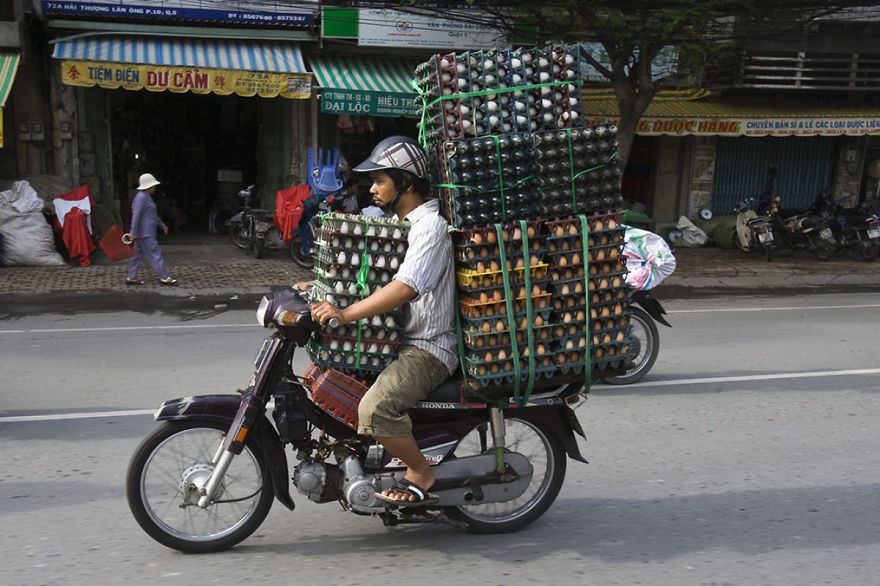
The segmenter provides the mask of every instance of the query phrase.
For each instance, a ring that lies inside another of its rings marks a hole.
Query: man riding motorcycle
[[[370,190],[374,204],[410,223],[407,252],[399,270],[388,284],[360,301],[341,309],[326,301],[312,305],[312,317],[322,325],[335,318],[341,325],[392,311],[404,305],[408,306],[403,341],[398,358],[382,372],[361,401],[358,412],[359,420],[358,433],[374,437],[392,454],[407,464],[406,475],[390,489],[376,495],[381,500],[400,507],[429,505],[437,502],[437,497],[427,492],[434,483],[434,474],[416,443],[408,410],[427,397],[436,386],[450,376],[458,366],[455,326],[455,280],[451,241],[446,220],[440,215],[438,200],[429,198],[426,155],[417,142],[405,136],[392,136],[378,143],[367,160],[352,170],[369,174],[373,182]]]

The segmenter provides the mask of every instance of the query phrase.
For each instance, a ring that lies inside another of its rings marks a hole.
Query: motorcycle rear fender
[[[656,321],[668,327],[672,327],[670,323],[665,319],[666,310],[661,305],[660,301],[646,294],[635,298],[638,304]]]
[[[581,455],[575,436],[575,430],[580,435],[585,437],[583,430],[573,410],[568,405],[539,407],[532,406],[507,409],[504,417],[514,417],[542,424],[546,429],[550,430],[561,444],[570,458],[579,462],[588,463],[586,459]]]
[[[211,421],[231,425],[241,402],[241,395],[202,395],[175,399],[164,402],[158,409],[154,416],[157,421],[171,421],[192,420]],[[256,426],[250,431],[265,458],[273,481],[276,498],[289,509],[293,510],[295,506],[289,491],[287,462],[281,441],[276,431],[266,417],[258,417]]]
[[[244,211],[240,211],[226,221],[229,225],[236,224],[240,224],[244,221],[243,220]]]

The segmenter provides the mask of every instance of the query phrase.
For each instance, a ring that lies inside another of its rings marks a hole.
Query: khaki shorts
[[[358,429],[359,434],[382,438],[405,437],[412,434],[412,423],[407,411],[429,395],[436,387],[450,376],[449,370],[441,360],[425,350],[409,345],[402,345],[399,350],[398,358],[383,371],[361,400],[358,411],[359,424]]]

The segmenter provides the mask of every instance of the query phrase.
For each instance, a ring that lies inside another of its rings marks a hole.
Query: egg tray
[[[586,312],[587,306],[587,302],[586,295],[582,294],[570,294],[572,295],[560,296],[554,296],[550,306],[553,311],[557,313],[582,311]]]
[[[397,358],[397,353],[381,354],[373,354],[365,352],[360,352],[360,364],[356,365],[358,354],[354,351],[332,350],[310,339],[306,346],[307,352],[312,362],[324,369],[331,368],[346,372],[379,373]]]
[[[400,252],[392,252],[376,251],[376,252],[340,249],[321,244],[317,247],[316,266],[324,270],[326,275],[330,275],[330,267],[351,267],[358,271],[362,265],[364,256],[366,255],[368,266],[380,270],[396,271],[405,256],[405,250]],[[379,258],[384,258],[385,268],[376,266]],[[396,260],[396,267],[391,268],[391,260]]]
[[[600,332],[591,332],[588,342],[590,348],[611,346],[627,344],[631,342],[630,334],[632,325],[628,325],[623,327],[617,327],[610,330],[604,330]],[[623,337],[618,338],[620,333]]]
[[[585,296],[587,292],[584,276],[567,279],[550,280],[549,289],[554,296],[567,296],[572,295],[581,296]]]
[[[507,314],[488,317],[474,317],[464,314],[460,314],[463,327],[468,327],[485,333],[506,331],[508,328],[508,318]],[[529,319],[534,320],[540,317],[546,325],[548,322],[553,308],[547,308],[539,310],[533,310]],[[529,315],[526,311],[518,311],[514,313],[514,321],[516,329],[525,329],[518,325],[524,321]],[[487,331],[483,329],[488,322],[490,330]],[[497,325],[500,320],[502,322],[502,326]]]
[[[387,237],[405,242],[411,224],[396,219],[379,216],[366,216],[347,214],[335,212],[329,212],[320,216],[320,226],[322,233],[344,235],[349,235],[355,237],[378,237],[382,236],[378,228],[391,229]],[[373,236],[367,234],[370,226],[378,232]],[[399,236],[394,237],[393,230],[400,230]]]
[[[588,234],[593,235],[608,230],[618,229],[622,222],[623,210],[613,210],[611,211],[600,211],[589,214],[585,214],[587,222]],[[573,216],[569,216],[553,219],[545,220],[544,224],[549,234],[556,234],[556,227],[562,227],[568,236],[580,236],[582,228],[581,218]],[[575,232],[569,231],[572,224],[575,228]],[[610,220],[613,220],[613,225],[608,225]]]
[[[490,289],[496,286],[504,286],[503,270],[494,271],[478,272],[462,268],[456,270],[456,276],[459,287],[465,290],[478,290],[482,288]],[[529,267],[532,282],[537,282],[546,278],[547,274],[548,265],[542,263],[537,266]],[[518,285],[525,282],[525,268],[508,270],[508,282],[512,285]]]
[[[471,271],[477,273],[500,272],[502,264],[500,256],[496,255],[485,257],[478,257],[471,259],[462,259],[456,251],[455,263],[456,269],[462,269]],[[534,254],[530,254],[530,266],[536,267],[547,264],[544,258],[544,249],[538,251]],[[522,267],[516,267],[517,262],[525,260],[518,254],[514,254],[506,257],[507,270],[524,269],[524,262]]]
[[[382,338],[370,337],[362,335],[360,339],[360,345],[362,349],[362,353],[387,355],[392,353],[396,353],[403,340],[398,336],[393,340],[387,337]],[[358,344],[358,337],[355,329],[354,335],[323,332],[319,332],[315,333],[313,338],[318,345],[325,347],[332,352],[342,349],[342,346],[347,343],[353,347]],[[371,346],[378,346],[379,350],[370,350]],[[335,341],[337,347],[333,348],[332,346]],[[352,350],[342,350],[345,351],[354,351]]]
[[[462,338],[466,347],[477,351],[485,349],[504,347],[510,348],[511,344],[509,331],[484,333],[478,330],[472,329],[462,330]],[[553,326],[547,326],[533,327],[533,339],[548,342],[552,340],[552,330]],[[527,329],[517,329],[514,337],[519,345],[527,342]]]
[[[506,300],[486,302],[474,302],[467,300],[459,299],[459,310],[461,314],[469,319],[478,319],[482,317],[507,316],[506,315],[508,309]],[[551,308],[549,305],[551,297],[549,293],[531,296],[532,304],[532,310],[535,314]],[[518,298],[513,300],[514,313],[517,315],[521,314],[525,315],[526,309],[526,298]]]

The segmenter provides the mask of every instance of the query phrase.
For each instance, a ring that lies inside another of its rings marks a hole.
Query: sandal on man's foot
[[[402,499],[396,499],[388,495],[380,493],[374,493],[376,498],[398,507],[412,507],[433,505],[439,503],[439,497],[431,493],[414,483],[406,479],[402,479],[395,483],[391,490],[398,493],[404,493],[412,496],[414,500]]]
[[[178,282],[177,280],[170,277],[171,276],[164,278],[159,280],[159,281],[162,285],[171,286],[175,286],[179,283]]]
[[[144,285],[144,281],[139,279],[132,279],[126,278],[125,283],[129,286],[135,286]]]

